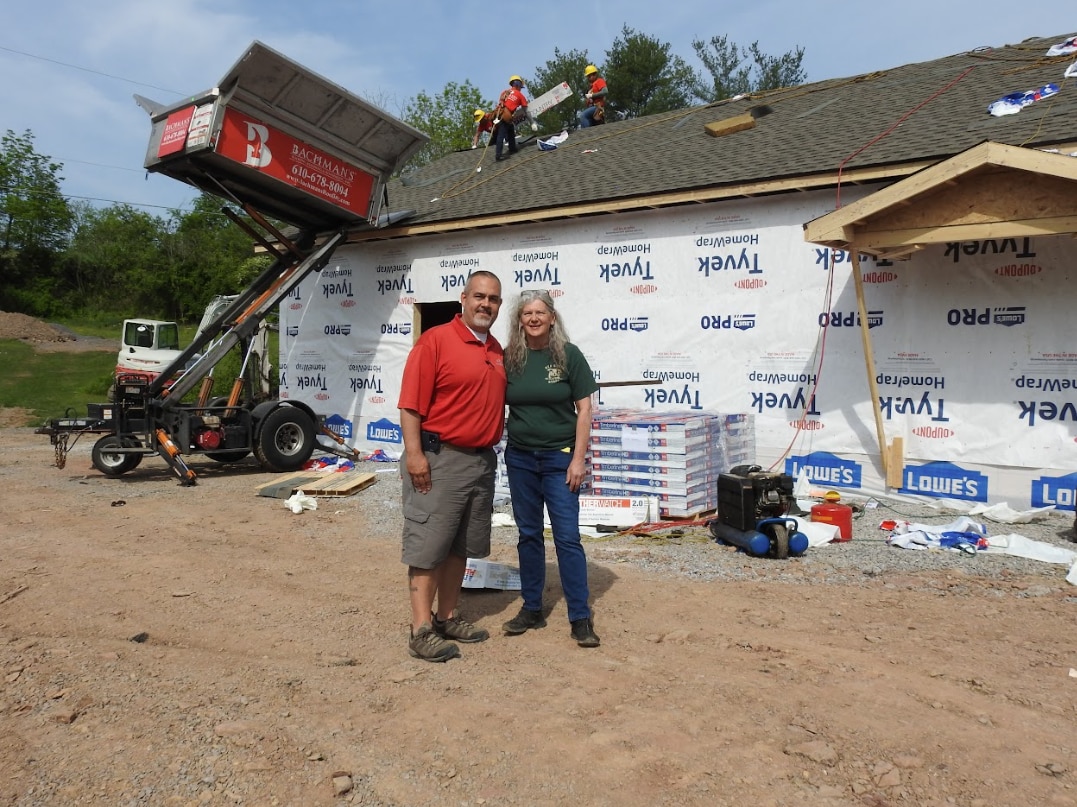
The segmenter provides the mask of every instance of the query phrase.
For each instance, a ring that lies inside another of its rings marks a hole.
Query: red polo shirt
[[[478,340],[457,314],[451,322],[432,328],[421,335],[408,356],[402,379],[398,408],[414,410],[422,416],[422,428],[440,435],[443,441],[465,447],[491,447],[499,442],[503,432],[506,382],[502,348],[491,333],[484,344]]]

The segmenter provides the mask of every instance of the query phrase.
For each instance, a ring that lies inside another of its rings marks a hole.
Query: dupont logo
[[[547,290],[547,292],[551,298],[558,298],[564,295],[565,292],[559,288],[551,288]]]
[[[328,400],[330,397],[329,392],[319,392],[314,395],[316,399],[321,401]]]
[[[290,303],[289,308],[292,310],[297,310],[303,308],[303,303],[297,300]]]
[[[1016,278],[1033,276],[1043,271],[1041,266],[1036,264],[1026,263],[1024,264],[1010,264],[998,267],[993,272],[1000,277],[1012,277]]]
[[[893,272],[876,270],[863,273],[862,278],[863,282],[867,283],[878,284],[890,283],[898,279],[898,275]]]
[[[954,430],[948,428],[936,426],[921,426],[911,430],[913,434],[919,437],[929,439],[945,439],[954,436]]]
[[[381,404],[386,402],[386,398],[384,396],[376,395],[368,398],[368,402],[375,404]]]
[[[357,303],[354,298],[347,298],[342,300],[340,304],[341,307],[348,308],[355,306]]]
[[[737,288],[750,290],[762,288],[767,285],[766,281],[761,278],[745,278],[735,282],[734,284]]]
[[[409,296],[403,296],[399,298],[398,304],[403,305],[414,305],[416,302],[416,298]]]
[[[645,295],[652,294],[658,291],[657,285],[653,284],[638,284],[629,288],[630,292],[640,295]]]
[[[824,424],[820,421],[816,420],[801,419],[788,422],[790,427],[799,431],[816,431],[825,428]]]

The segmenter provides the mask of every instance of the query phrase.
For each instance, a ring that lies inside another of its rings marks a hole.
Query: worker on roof
[[[496,120],[494,111],[485,112],[483,109],[475,109],[473,115],[476,128],[473,138],[472,145],[472,149],[476,148],[483,133],[492,133],[496,124]]]
[[[578,113],[580,127],[586,127],[605,123],[605,108],[608,91],[607,83],[601,76],[598,69],[595,65],[591,64],[584,69],[585,78],[589,83],[589,89],[584,96],[586,107]]]
[[[516,134],[516,124],[528,120],[534,133],[538,128],[528,108],[528,101],[523,91],[524,83],[520,76],[512,75],[509,81],[509,88],[501,93],[495,115],[497,122],[495,129],[495,160],[499,161],[517,153]],[[507,143],[508,153],[503,155],[503,148]]]

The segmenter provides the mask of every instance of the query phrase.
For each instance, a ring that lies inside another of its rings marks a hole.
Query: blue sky
[[[499,2],[414,0],[409,3],[357,0],[260,0],[93,0],[42,0],[7,4],[0,39],[0,131],[33,131],[37,151],[63,163],[63,193],[104,204],[123,202],[163,215],[168,207],[188,208],[196,192],[176,180],[144,173],[141,166],[149,135],[149,118],[131,99],[134,92],[167,104],[213,86],[256,39],[395,115],[418,90],[434,95],[450,81],[471,81],[488,99],[496,96],[512,73],[528,74],[554,56],[553,51],[585,50],[598,65],[624,25],[670,44],[672,51],[699,68],[690,42],[723,34],[742,45],[757,41],[764,51],[775,55],[803,46],[809,81],[843,77],[941,57],[979,47],[1017,43],[1029,37],[1066,37],[1077,33],[1077,15],[1067,20],[1059,3],[983,0],[977,4],[915,0],[898,4],[816,0],[761,0],[736,4],[694,1],[622,0]],[[576,87],[581,77],[564,77]],[[1016,76],[1014,90],[1025,90]]]

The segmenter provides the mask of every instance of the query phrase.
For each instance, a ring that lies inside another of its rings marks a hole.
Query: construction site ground
[[[90,466],[90,437],[76,444],[61,471],[47,437],[10,425],[0,431],[0,803],[14,805],[838,805],[972,807],[995,805],[1077,805],[1077,652],[1074,637],[1077,592],[1056,564],[1018,574],[982,574],[974,564],[896,573],[869,567],[854,581],[800,560],[751,559],[708,541],[664,548],[665,565],[649,567],[647,540],[624,537],[587,543],[599,649],[581,649],[571,640],[551,546],[548,553],[548,627],[509,638],[499,628],[520,606],[517,592],[468,589],[462,597],[463,614],[493,634],[444,665],[409,657],[406,571],[400,562],[399,483],[394,465],[380,467],[376,482],[353,495],[318,499],[318,509],[292,513],[280,499],[255,495],[272,478],[249,459],[235,466],[196,463],[200,484],[187,488],[155,457],[122,478],[106,478]],[[753,574],[740,580],[702,578],[692,559],[716,551]],[[491,560],[515,564],[512,537],[501,527]],[[865,519],[851,542],[830,550],[854,553],[872,537]]]

